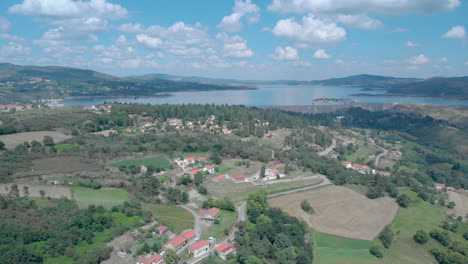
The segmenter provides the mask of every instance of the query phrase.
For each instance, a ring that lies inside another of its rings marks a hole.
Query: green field
[[[172,169],[172,165],[166,158],[162,157],[154,157],[152,158],[141,159],[129,160],[125,160],[107,164],[107,166],[111,167],[115,167],[117,168],[122,165],[127,166],[127,167],[133,165],[137,166],[144,165],[149,166],[153,166],[157,168],[161,168],[165,170],[169,170]]]
[[[378,263],[377,259],[369,253],[369,249],[372,245],[372,241],[361,240],[337,236],[325,233],[315,232],[316,247],[316,251],[314,259],[314,263],[323,264],[371,264]]]
[[[143,209],[152,213],[152,214],[157,220],[162,225],[168,226],[170,230],[174,233],[178,234],[182,231],[188,229],[193,228],[194,218],[192,214],[188,211],[183,208],[176,206],[163,205],[153,204],[143,204]]]
[[[232,226],[236,223],[237,216],[236,212],[232,212],[223,210],[221,212],[219,224],[213,224],[207,231],[203,232],[202,239],[208,239],[209,237],[213,237],[219,239],[225,236],[224,229],[230,230]]]
[[[233,169],[230,167],[217,166],[215,169],[216,173],[221,174],[225,173]]]
[[[76,147],[76,145],[74,144],[57,144],[56,146],[55,144],[55,148],[58,150],[61,150],[68,149]]]
[[[122,189],[109,188],[97,189],[86,188],[84,187],[73,186],[71,188],[73,197],[77,203],[80,208],[86,208],[92,204],[97,205],[101,205],[108,209],[115,205],[119,205],[126,201],[129,201],[128,192]]]

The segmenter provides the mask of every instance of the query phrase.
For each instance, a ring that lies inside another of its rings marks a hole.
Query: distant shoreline
[[[468,101],[468,99],[463,99],[451,97],[436,97],[417,95],[397,94],[387,94],[389,93],[381,94],[368,94],[365,93],[361,94],[350,94],[350,96],[359,97],[403,97],[420,98],[424,98],[441,100],[448,101],[464,101],[462,102]]]

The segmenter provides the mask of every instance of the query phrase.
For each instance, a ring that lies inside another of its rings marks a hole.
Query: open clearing
[[[118,167],[123,165],[128,167],[129,166],[134,165],[138,167],[138,166],[142,165],[149,166],[153,166],[157,168],[162,168],[166,170],[171,169],[172,165],[166,158],[162,157],[154,157],[150,158],[141,159],[129,160],[125,160],[112,163],[108,164],[109,167],[114,167],[118,168]]]
[[[75,157],[62,157],[48,158],[33,160],[33,164],[32,168],[36,171],[45,171],[47,173],[72,173],[88,171],[88,172],[95,171],[102,171],[102,168],[96,164],[85,160],[85,159],[79,157]]]
[[[211,225],[207,230],[203,232],[202,237],[202,239],[208,239],[209,237],[213,237],[217,239],[222,239],[220,238],[225,237],[225,232],[224,234],[225,229],[230,230],[232,226],[236,223],[237,217],[237,216],[236,212],[232,212],[223,210],[222,212],[221,210],[220,220],[218,224],[211,224]]]
[[[0,141],[4,142],[7,149],[13,149],[17,146],[27,141],[31,142],[31,141],[35,140],[41,143],[45,136],[49,136],[53,138],[55,143],[57,143],[66,140],[72,137],[59,132],[53,131],[38,131],[36,132],[25,132],[6,135],[0,135]]]
[[[455,192],[451,191],[449,191],[448,194],[449,200],[455,202],[455,205],[454,209],[453,209],[457,216],[461,216],[464,217],[468,215],[468,196]]]
[[[143,209],[151,212],[154,217],[163,225],[168,226],[173,233],[178,234],[184,230],[193,228],[194,222],[194,218],[192,214],[188,211],[182,207],[166,205],[152,204],[143,204]]]
[[[128,192],[122,189],[109,188],[95,189],[87,188],[83,187],[73,186],[72,189],[73,197],[77,203],[80,208],[86,208],[92,204],[97,205],[101,205],[108,209],[115,205],[119,205],[126,201],[129,201]]]
[[[45,192],[45,197],[57,198],[66,197],[66,198],[71,199],[72,197],[71,192],[69,187],[65,186],[42,185],[19,184],[17,184],[20,192],[20,195],[23,196],[23,188],[24,186],[28,186],[29,196],[32,197],[41,197],[40,194],[40,190],[46,191]],[[4,195],[8,194],[12,184],[0,184],[0,194]]]
[[[386,197],[372,200],[345,187],[335,186],[321,188],[268,199],[271,205],[282,209],[291,215],[305,220],[310,226],[319,231],[335,235],[366,240],[371,240],[376,237],[381,230],[387,225],[391,223],[398,210],[398,206],[393,199]],[[316,214],[310,215],[306,213],[299,207],[302,200],[307,200],[315,210]]]

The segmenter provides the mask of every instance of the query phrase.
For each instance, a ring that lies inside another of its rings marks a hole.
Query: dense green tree
[[[386,226],[383,231],[382,230],[378,237],[379,239],[382,243],[385,248],[390,248],[393,242],[393,233],[390,227],[391,226]]]
[[[426,244],[428,242],[429,238],[429,236],[427,232],[423,230],[418,230],[413,237],[414,241],[420,244]]]
[[[384,256],[383,249],[379,246],[373,245],[375,246],[372,246],[369,250],[370,253],[378,258],[383,258]]]
[[[397,200],[396,200],[399,205],[400,206],[404,208],[407,208],[409,205],[411,201],[409,197],[405,194],[400,194],[399,196],[398,194]]]

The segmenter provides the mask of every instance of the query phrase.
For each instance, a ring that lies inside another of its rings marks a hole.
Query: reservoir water
[[[352,94],[382,94],[382,91],[363,91],[359,88],[355,87],[312,86],[300,85],[296,86],[282,85],[260,85],[257,90],[234,90],[212,91],[182,92],[171,93],[173,96],[165,97],[143,97],[135,98],[131,97],[113,98],[100,97],[80,98],[70,98],[63,101],[64,106],[84,106],[100,104],[107,102],[154,104],[225,104],[255,106],[274,106],[297,105],[312,105],[314,99],[323,98],[338,98],[355,99],[359,102],[366,103],[393,102],[406,103],[441,104],[454,105],[468,105],[468,101],[452,101],[433,98],[409,97],[368,97],[352,96]],[[314,103],[317,104],[331,104],[329,103]],[[345,102],[337,102],[336,104],[342,104]]]

